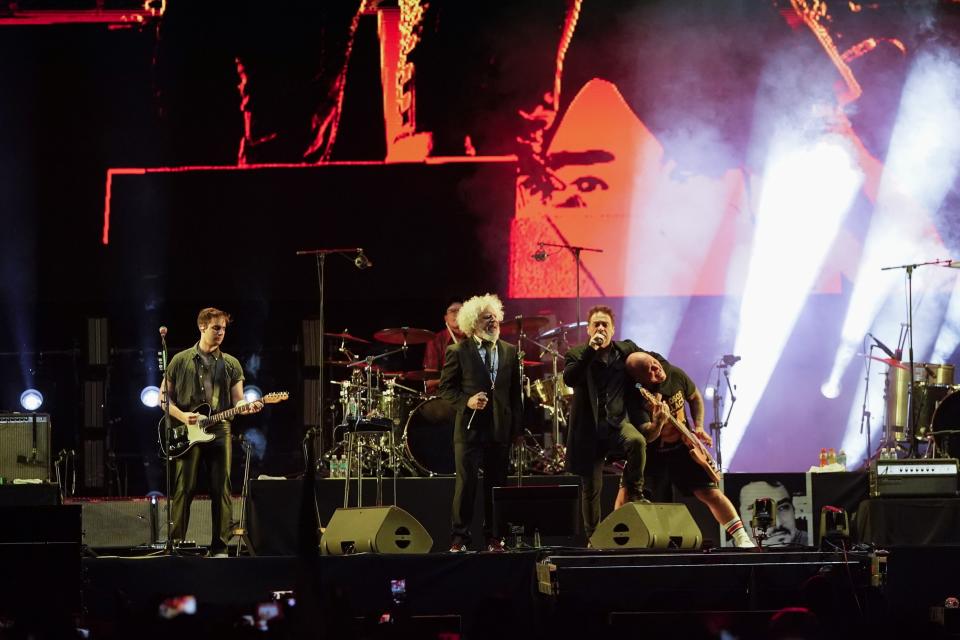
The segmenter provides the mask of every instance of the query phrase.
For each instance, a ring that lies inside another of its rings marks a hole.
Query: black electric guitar
[[[660,405],[672,424],[680,434],[682,439],[689,449],[690,456],[705,469],[712,482],[719,484],[722,472],[702,441],[674,416],[667,405],[638,383],[636,387],[646,400],[653,405]]]
[[[236,407],[211,415],[209,405],[204,403],[193,409],[190,413],[200,413],[203,417],[199,418],[196,424],[185,424],[175,420],[171,417],[172,426],[170,431],[168,449],[165,449],[164,426],[166,421],[161,417],[158,427],[158,435],[161,457],[177,458],[185,453],[195,444],[209,442],[215,439],[216,435],[205,430],[244,411],[244,407]],[[262,397],[259,401],[265,404],[272,404],[287,400],[289,396],[289,392],[273,392]]]

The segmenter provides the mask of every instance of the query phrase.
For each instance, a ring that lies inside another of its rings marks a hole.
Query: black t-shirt
[[[661,393],[661,398],[668,406],[672,415],[682,424],[689,426],[686,418],[685,403],[697,390],[696,385],[682,369],[665,362],[660,361],[667,376],[665,382],[644,387],[654,394]],[[650,422],[650,413],[644,409],[642,417],[644,422]]]

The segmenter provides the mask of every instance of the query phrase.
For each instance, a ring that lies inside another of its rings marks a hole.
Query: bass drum
[[[421,402],[409,415],[404,428],[403,439],[406,452],[417,468],[427,476],[455,474],[453,439],[455,420],[455,410],[444,400],[438,397],[434,397]]]
[[[960,454],[960,392],[956,390],[944,397],[933,413],[932,424],[932,432],[941,455],[948,457],[955,457]]]

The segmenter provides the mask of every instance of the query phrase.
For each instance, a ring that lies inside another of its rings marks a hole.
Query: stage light
[[[159,387],[152,385],[143,388],[140,393],[140,399],[143,405],[151,408],[158,407],[160,402],[160,392]]]
[[[826,398],[831,399],[835,399],[840,396],[841,388],[839,383],[832,380],[828,380],[821,385],[820,390],[821,394]]]
[[[249,385],[244,388],[244,400],[249,403],[255,402],[261,399],[263,394],[260,388],[254,385]]]
[[[715,396],[715,388],[712,386],[706,386],[704,392],[704,397],[706,401],[712,401]]]
[[[23,409],[30,412],[37,411],[42,405],[44,401],[43,395],[37,389],[29,388],[20,395],[20,403]]]

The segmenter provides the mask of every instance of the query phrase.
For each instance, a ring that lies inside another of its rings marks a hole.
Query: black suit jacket
[[[585,343],[571,348],[566,354],[563,376],[565,384],[575,389],[566,442],[567,451],[566,466],[569,471],[583,475],[592,473],[594,462],[606,453],[597,450],[598,395],[593,377],[590,373],[591,364],[599,353]],[[633,382],[627,381],[624,385],[624,407],[631,424],[641,416],[642,406],[637,393],[629,393]],[[614,366],[621,374],[627,376],[624,370],[626,355],[642,350],[630,340],[612,342],[612,347],[622,354]]]
[[[516,347],[501,340],[496,342],[499,360],[495,387],[492,392],[490,376],[473,338],[463,339],[447,348],[439,386],[440,395],[456,410],[454,442],[469,442],[478,437],[468,433],[466,427],[474,410],[467,408],[467,401],[473,395],[481,391],[486,392],[491,401],[483,411],[488,412],[492,411],[493,435],[495,442],[509,444],[520,432],[522,414],[520,402],[521,389]]]

